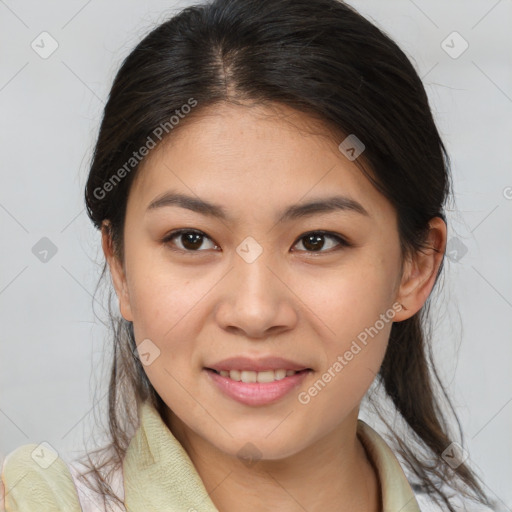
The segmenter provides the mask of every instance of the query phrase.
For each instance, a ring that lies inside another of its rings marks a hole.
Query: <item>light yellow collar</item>
[[[161,418],[158,412],[149,402],[141,404],[139,408],[140,425],[130,443],[123,462],[125,504],[129,512],[193,511],[210,512],[219,512],[209,496],[199,475],[187,453]],[[358,420],[358,434],[376,468],[382,492],[383,504],[383,512],[420,512],[415,496],[395,455],[380,435],[362,420]]]

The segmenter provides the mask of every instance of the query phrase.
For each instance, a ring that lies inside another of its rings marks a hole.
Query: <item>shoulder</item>
[[[25,512],[43,512],[57,510],[65,510],[69,512],[82,512],[76,488],[68,466],[46,442],[40,444],[26,444],[17,448],[6,456],[2,466],[1,478],[4,488],[6,512],[21,510]]]

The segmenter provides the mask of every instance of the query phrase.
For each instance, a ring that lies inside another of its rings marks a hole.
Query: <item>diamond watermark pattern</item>
[[[41,442],[31,453],[31,457],[41,468],[46,469],[52,465],[58,458],[58,453],[50,444],[46,442]]]
[[[237,452],[237,456],[247,467],[251,467],[257,463],[262,457],[261,451],[252,443],[248,442]]]
[[[252,237],[248,236],[240,243],[236,250],[236,251],[247,263],[251,263],[255,261],[262,253],[263,249],[259,243]]]
[[[58,250],[56,245],[52,241],[46,237],[42,237],[32,248],[32,252],[41,262],[46,263],[56,254]]]
[[[353,161],[365,150],[365,146],[363,142],[354,134],[350,134],[340,143],[338,147],[340,151],[345,155],[345,157],[351,161]]]
[[[452,59],[456,59],[460,57],[467,49],[469,47],[469,43],[464,39],[460,33],[453,31],[441,42],[441,47]]]
[[[32,41],[31,46],[34,51],[43,59],[48,59],[57,49],[59,45],[57,41],[47,32],[43,31]]]
[[[459,239],[453,236],[447,243],[446,250],[446,254],[449,259],[454,262],[458,262],[467,254],[468,250],[467,246]]]
[[[458,467],[467,460],[469,456],[468,452],[457,443],[453,441],[443,452],[441,456],[445,461],[452,469],[456,469]]]
[[[134,349],[134,354],[139,357],[140,360],[144,366],[148,366],[152,364],[156,358],[160,356],[160,350],[156,344],[149,339],[145,339]]]

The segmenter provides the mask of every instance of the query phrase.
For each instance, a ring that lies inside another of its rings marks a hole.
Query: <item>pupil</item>
[[[323,241],[322,243],[323,235],[309,235],[305,237],[305,241],[303,243],[307,251],[313,251],[315,250],[323,247]],[[308,247],[309,244],[311,244],[311,247]]]
[[[183,245],[188,249],[196,249],[200,247],[202,243],[202,235],[195,233],[190,232],[182,234],[183,239],[182,240]],[[323,235],[316,235],[312,234],[305,237],[303,244],[308,251],[314,251],[323,248]]]
[[[188,249],[195,249],[201,246],[202,242],[202,235],[195,233],[186,233],[181,236],[184,237],[183,245]]]

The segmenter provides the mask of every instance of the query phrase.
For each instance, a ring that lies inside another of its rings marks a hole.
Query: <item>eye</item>
[[[203,245],[204,240],[209,240],[212,246],[209,248],[219,248],[206,234],[200,231],[192,229],[181,229],[170,232],[161,242],[170,245],[178,245],[177,249],[172,248],[170,249],[186,252],[203,252],[200,249]],[[332,251],[320,250],[325,248],[325,239],[330,239],[336,241],[338,246],[345,247],[352,245],[339,235],[324,231],[312,231],[301,236],[294,245],[294,247],[301,242],[304,247],[306,252],[313,253],[331,252]],[[181,242],[181,246],[172,241],[175,239]],[[331,249],[333,244],[327,248]]]
[[[298,241],[294,246],[300,243],[305,247],[306,252],[314,253],[333,252],[329,250],[322,250],[326,245],[324,241],[326,239],[330,239],[336,241],[338,246],[345,247],[349,247],[350,245],[345,239],[338,235],[324,231],[312,231],[301,236]],[[332,249],[332,243],[331,246],[327,249]],[[333,247],[337,247],[335,243]]]
[[[182,243],[176,250],[187,252],[203,252],[198,250],[203,244],[204,239],[212,240],[207,235],[200,231],[191,229],[179,229],[168,234],[161,242],[172,245],[176,245],[171,241],[175,238]],[[218,247],[215,243],[212,248]]]

